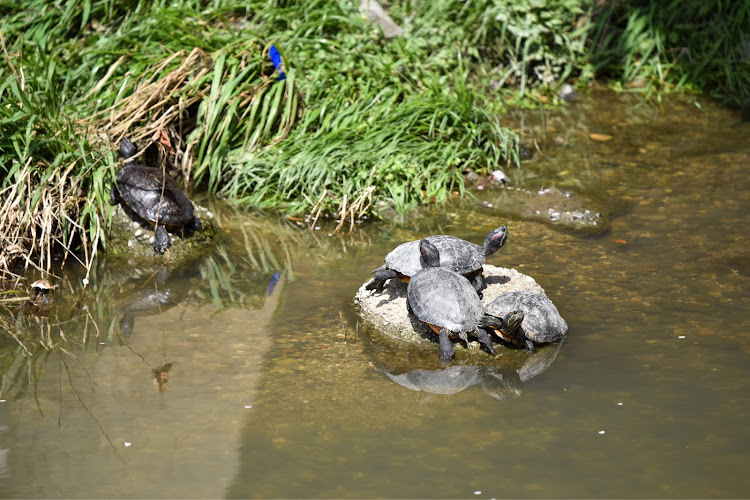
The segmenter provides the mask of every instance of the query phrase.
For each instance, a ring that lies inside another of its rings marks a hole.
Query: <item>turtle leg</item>
[[[454,348],[452,343],[449,337],[449,332],[446,328],[442,328],[439,334],[439,360],[445,362],[450,361],[454,353]]]
[[[497,354],[494,349],[489,335],[485,330],[481,328],[476,328],[476,335],[482,344],[485,345],[492,355],[496,356]]]
[[[153,243],[153,247],[156,252],[160,254],[163,254],[171,244],[169,235],[163,225],[157,225],[155,231],[155,238]]]
[[[482,298],[483,294],[483,290],[487,288],[486,280],[483,275],[480,273],[474,275],[469,279],[472,285],[476,291],[479,297]]]
[[[467,332],[463,331],[462,331],[458,333],[459,338],[465,342],[468,346],[469,340]]]
[[[536,349],[533,342],[529,339],[525,339],[525,345],[527,352],[531,353],[535,353],[536,351]]]
[[[202,224],[199,218],[195,216],[194,215],[188,223],[189,227],[194,230],[198,231],[202,229]]]
[[[371,281],[366,286],[366,290],[377,290],[378,292],[382,292],[385,284],[388,280],[397,276],[396,270],[385,269],[380,271],[375,272],[375,275]]]

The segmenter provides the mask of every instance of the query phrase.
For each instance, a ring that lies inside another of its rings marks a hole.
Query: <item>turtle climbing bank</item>
[[[194,215],[194,206],[174,180],[159,169],[138,164],[131,158],[137,154],[137,149],[128,138],[123,138],[120,147],[120,154],[125,160],[125,165],[118,173],[110,194],[110,204],[115,205],[122,201],[131,209],[134,214],[154,226],[155,237],[153,243],[154,252],[163,253],[171,244],[169,235],[166,228],[178,229],[201,230],[202,226],[200,219]]]
[[[170,257],[179,259],[194,249],[203,248],[215,238],[218,228],[209,211],[193,204],[173,179],[157,168],[145,166],[132,159],[138,151],[128,138],[123,138],[120,145],[120,153],[125,161],[123,168],[119,170],[110,192],[110,204],[115,205],[112,221],[112,229],[108,243],[108,254],[149,257],[159,256],[175,244],[177,251],[171,250]]]

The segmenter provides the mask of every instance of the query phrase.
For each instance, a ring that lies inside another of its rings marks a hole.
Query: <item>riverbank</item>
[[[385,8],[404,33],[390,38],[360,13],[358,5],[323,2],[213,2],[211,8],[192,0],[164,4],[140,1],[129,9],[105,2],[74,0],[62,7],[40,0],[28,0],[0,7],[4,63],[0,68],[0,171],[4,172],[0,213],[0,270],[8,277],[13,262],[22,260],[49,271],[54,251],[72,251],[88,267],[106,242],[112,209],[107,203],[109,187],[119,166],[115,146],[125,134],[144,146],[151,141],[149,157],[192,190],[228,198],[244,208],[280,211],[309,221],[326,212],[348,222],[392,208],[397,211],[466,194],[465,170],[481,175],[520,164],[519,136],[502,117],[508,106],[556,106],[563,83],[587,86],[595,77],[614,78],[617,86],[651,92],[702,87],[735,102],[742,99],[748,72],[741,28],[750,8],[689,2],[679,8],[649,9],[612,4],[596,7],[586,0],[567,0],[539,5],[535,2],[392,2]],[[713,19],[724,20],[722,35],[702,67],[692,64],[702,53],[696,41]],[[701,12],[696,29],[685,32],[683,18],[697,8]],[[274,47],[284,65],[275,66]],[[690,48],[691,58],[674,47]]]

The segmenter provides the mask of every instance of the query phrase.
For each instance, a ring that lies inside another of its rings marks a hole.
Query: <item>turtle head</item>
[[[126,164],[132,162],[128,162],[127,160],[137,154],[138,150],[136,146],[126,137],[123,137],[120,144],[120,154],[122,158],[126,160]]]
[[[512,334],[516,332],[520,327],[523,321],[524,317],[523,311],[517,310],[506,313],[503,317],[503,331],[507,334]]]
[[[440,257],[438,248],[432,243],[426,239],[421,239],[419,242],[419,249],[421,258],[423,263],[423,267],[440,267]]]
[[[497,251],[501,247],[503,246],[507,239],[508,235],[508,230],[506,226],[501,226],[490,233],[485,237],[484,246],[483,245],[485,257],[488,257]]]

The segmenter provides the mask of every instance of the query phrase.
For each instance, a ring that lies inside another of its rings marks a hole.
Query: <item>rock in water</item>
[[[388,282],[382,293],[365,289],[367,283],[362,285],[356,293],[354,301],[359,307],[363,320],[376,330],[384,335],[416,344],[430,342],[431,332],[428,326],[412,315],[408,314],[406,307],[406,296],[407,284],[394,279]],[[487,283],[487,287],[483,293],[482,303],[486,306],[503,293],[514,291],[527,291],[544,294],[543,288],[531,277],[523,274],[514,269],[498,267],[484,264],[484,273]]]

